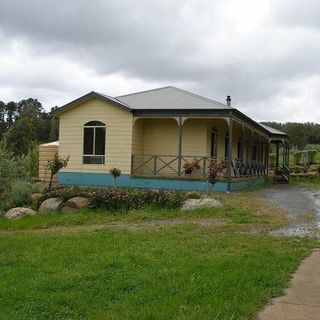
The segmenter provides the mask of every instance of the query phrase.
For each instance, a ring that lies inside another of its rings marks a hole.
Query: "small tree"
[[[113,176],[114,186],[115,188],[116,186],[116,180],[121,174],[121,170],[117,168],[111,168],[109,172],[111,172],[109,173]]]
[[[217,180],[218,175],[226,168],[226,162],[223,160],[217,161],[219,160],[212,160],[209,165],[208,167],[209,171],[208,180],[207,178],[208,186],[208,194],[211,192],[213,187]]]
[[[48,165],[47,167],[50,171],[51,172],[49,185],[48,189],[51,190],[52,184],[53,176],[58,173],[61,169],[66,167],[68,163],[70,156],[63,157],[59,157],[58,153],[56,153],[53,159],[48,161]]]

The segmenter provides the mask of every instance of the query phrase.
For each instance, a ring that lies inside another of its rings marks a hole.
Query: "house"
[[[61,107],[56,113],[60,120],[58,152],[62,156],[70,155],[68,166],[59,173],[59,184],[67,184],[109,186],[113,183],[109,170],[114,167],[119,168],[122,173],[118,180],[118,186],[191,190],[207,190],[208,165],[218,159],[223,159],[226,165],[213,189],[219,191],[232,191],[264,183],[268,173],[269,150],[272,143],[276,145],[277,155],[276,166],[283,179],[287,179],[286,172],[288,161],[288,143],[286,134],[256,122],[232,106],[230,95],[224,104],[172,86],[114,97],[94,92],[89,93]],[[192,164],[196,164],[192,170],[187,170]]]

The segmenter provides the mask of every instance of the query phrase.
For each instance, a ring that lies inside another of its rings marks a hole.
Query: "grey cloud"
[[[320,32],[316,17],[319,13],[320,6],[315,0],[305,3],[298,1],[269,1],[269,11],[263,15],[261,25],[241,32],[241,11],[233,26],[228,16],[229,12],[224,9],[224,1],[134,1],[71,0],[62,2],[57,0],[50,1],[32,0],[1,0],[0,29],[4,37],[11,39],[21,39],[27,43],[34,57],[53,55],[93,69],[98,75],[121,74],[128,78],[138,78],[145,82],[185,83],[188,88],[215,99],[223,101],[226,94],[231,94],[238,105],[250,108],[264,100],[268,103],[276,96],[289,94],[285,89],[294,80],[312,77],[319,74]],[[57,80],[47,79],[42,85],[47,88],[51,86],[58,90],[69,88],[60,82],[62,69]],[[250,12],[250,1],[243,1],[248,9],[246,19],[254,18],[254,12]]]

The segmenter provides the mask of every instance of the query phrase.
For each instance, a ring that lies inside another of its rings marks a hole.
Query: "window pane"
[[[94,128],[84,128],[84,142],[83,153],[86,154],[93,154],[93,144]]]
[[[104,164],[105,162],[105,157],[103,156],[83,156],[83,164]]]
[[[104,155],[105,153],[105,128],[95,128],[95,155]]]

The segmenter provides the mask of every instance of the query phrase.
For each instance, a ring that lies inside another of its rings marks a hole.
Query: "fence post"
[[[231,178],[232,172],[231,174],[232,166],[231,162],[232,160],[232,147],[233,129],[233,123],[232,112],[229,117],[229,130],[228,149],[228,171],[227,188],[227,192],[230,192],[231,190]]]
[[[157,173],[157,157],[159,156],[155,155],[153,161],[154,159],[153,164],[153,175],[156,175]]]
[[[206,165],[207,167],[206,162],[207,158],[205,157],[203,157],[203,177],[206,177]]]
[[[178,128],[178,176],[181,176],[181,171],[182,153],[182,125],[183,127],[182,121],[182,117],[179,117]]]
[[[132,175],[134,172],[134,167],[133,169],[134,163],[134,155],[131,155],[131,170],[130,171]]]

